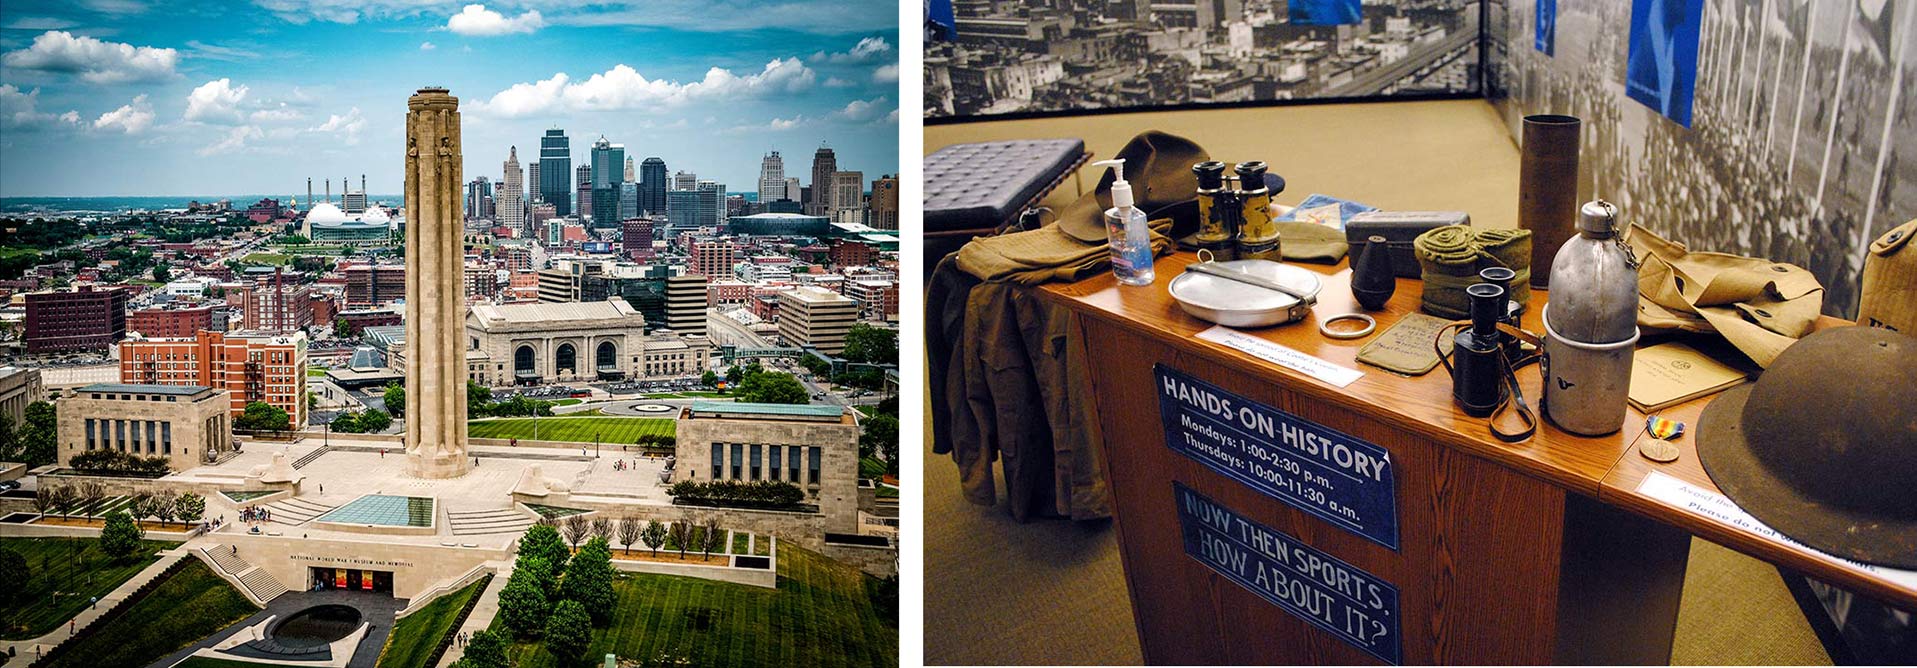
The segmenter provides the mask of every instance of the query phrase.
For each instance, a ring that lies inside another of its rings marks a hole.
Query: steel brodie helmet
[[[1909,392],[1917,380],[1917,337],[1877,328],[1850,326],[1817,331],[1782,351],[1756,383],[1726,391],[1706,407],[1699,423],[1697,449],[1710,478],[1738,505],[1779,532],[1819,550],[1858,561],[1905,569],[1917,568],[1917,406]]]

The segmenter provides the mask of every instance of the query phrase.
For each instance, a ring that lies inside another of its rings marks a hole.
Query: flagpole
[[[1779,35],[1778,59],[1774,69],[1771,100],[1768,109],[1764,115],[1766,128],[1765,139],[1765,157],[1768,161],[1774,149],[1775,123],[1778,100],[1781,94],[1781,80],[1784,64],[1787,32]]]
[[[1757,18],[1757,35],[1758,57],[1757,66],[1754,71],[1751,92],[1751,98],[1746,109],[1746,123],[1750,131],[1754,133],[1758,103],[1762,96],[1756,86],[1761,85],[1765,56],[1766,29],[1771,4],[1771,0],[1765,0]]]
[[[1785,181],[1787,185],[1794,180],[1794,165],[1798,150],[1804,102],[1808,89],[1808,72],[1814,45],[1815,28],[1817,24],[1818,9],[1807,0],[1805,4],[1808,21],[1805,37],[1805,44],[1802,68],[1798,89],[1799,94],[1794,114],[1790,144],[1790,156],[1787,162]]]
[[[1837,82],[1833,94],[1827,137],[1816,194],[1813,202],[1812,211],[1814,216],[1821,214],[1823,197],[1827,181],[1829,163],[1834,144],[1835,126],[1840,115],[1850,51],[1849,37],[1852,25],[1856,21],[1857,0],[1852,0],[1848,3],[1848,11],[1839,42],[1841,51]]]
[[[1872,238],[1871,229],[1884,177],[1887,156],[1890,152],[1892,132],[1894,127],[1904,78],[1903,63],[1907,44],[1901,43],[1892,46],[1893,54],[1891,70],[1893,81],[1880,140],[1879,152],[1873,174],[1872,183],[1863,225],[1859,227],[1852,251],[1852,266],[1861,273],[1862,264]],[[1893,31],[1891,38],[1895,40],[1900,37],[1907,43],[1911,28],[1906,17],[1913,12],[1905,11],[1906,26],[1903,31]],[[1893,11],[1892,5],[1887,2],[1884,11]],[[1907,5],[1906,10],[1914,9]]]

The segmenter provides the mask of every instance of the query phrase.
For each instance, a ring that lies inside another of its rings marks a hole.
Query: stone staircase
[[[291,465],[293,469],[299,469],[317,459],[332,450],[332,446],[326,445],[316,449],[294,461]]]
[[[447,512],[448,524],[453,535],[475,535],[517,533],[522,532],[535,523],[534,519],[513,508],[505,508],[479,511]]]
[[[210,545],[199,549],[201,555],[214,564],[220,574],[239,584],[246,594],[262,607],[281,595],[287,593],[289,589],[267,572],[234,553],[229,545]]]
[[[298,497],[292,497],[262,505],[269,510],[272,518],[271,522],[291,526],[299,526],[336,508],[338,506],[330,506]]]

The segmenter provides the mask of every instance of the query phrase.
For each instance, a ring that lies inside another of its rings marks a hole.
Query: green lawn
[[[459,623],[468,601],[477,596],[484,590],[489,578],[483,578],[465,587],[439,598],[421,609],[396,622],[377,663],[379,668],[426,668],[425,663],[438,645]]]
[[[290,259],[288,255],[276,253],[252,253],[242,258],[242,262],[247,264],[268,265],[286,265],[290,263]]]
[[[208,569],[202,561],[188,557],[185,566],[142,598],[133,602],[116,618],[102,622],[106,625],[80,640],[46,668],[88,668],[102,666],[143,666],[259,611],[246,597]]]
[[[564,398],[553,401],[554,406],[563,406],[583,403],[583,399],[573,398]]]
[[[586,657],[598,658],[609,652],[652,665],[732,666],[896,666],[899,662],[899,633],[896,619],[881,618],[866,589],[878,581],[855,568],[789,545],[780,551],[778,590],[680,576],[630,574],[614,582],[620,602],[608,629],[595,629]],[[556,668],[556,659],[536,642],[513,645],[510,654],[518,668]]]
[[[112,562],[99,550],[97,538],[0,538],[0,547],[20,552],[28,563],[31,574],[19,603],[0,609],[0,639],[16,640],[37,637],[55,629],[90,604],[90,598],[104,596],[158,559],[157,552],[172,547],[170,543],[147,541],[145,553],[122,562]]]
[[[309,367],[307,370],[307,377],[326,377],[327,369]]]
[[[537,418],[537,440],[534,434],[534,418],[518,418],[469,421],[469,436],[473,438],[492,438],[593,443],[597,434],[601,443],[609,445],[633,444],[640,436],[648,434],[675,436],[676,420],[667,418],[611,417],[567,417]]]

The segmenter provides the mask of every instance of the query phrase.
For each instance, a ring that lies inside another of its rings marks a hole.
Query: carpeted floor
[[[927,152],[958,142],[1012,138],[1081,137],[1097,158],[1109,157],[1139,130],[1157,128],[1190,137],[1224,160],[1267,160],[1291,185],[1276,201],[1294,205],[1308,193],[1323,192],[1386,208],[1466,210],[1480,226],[1515,226],[1518,151],[1490,106],[1479,100],[1146,113],[931,126],[925,130]],[[960,497],[956,471],[949,458],[933,454],[925,444],[925,658],[928,664],[1135,664],[1141,660],[1113,530],[1108,522],[1083,524],[1060,520],[1015,524],[1003,509],[970,505]],[[1826,665],[1830,662],[1772,566],[1706,542],[1694,540],[1673,653],[1673,664]],[[1388,160],[1356,148],[1365,146],[1392,146]],[[1068,184],[1047,203],[1060,205],[1076,195]],[[1087,170],[1084,184],[1088,188],[1098,175]]]

